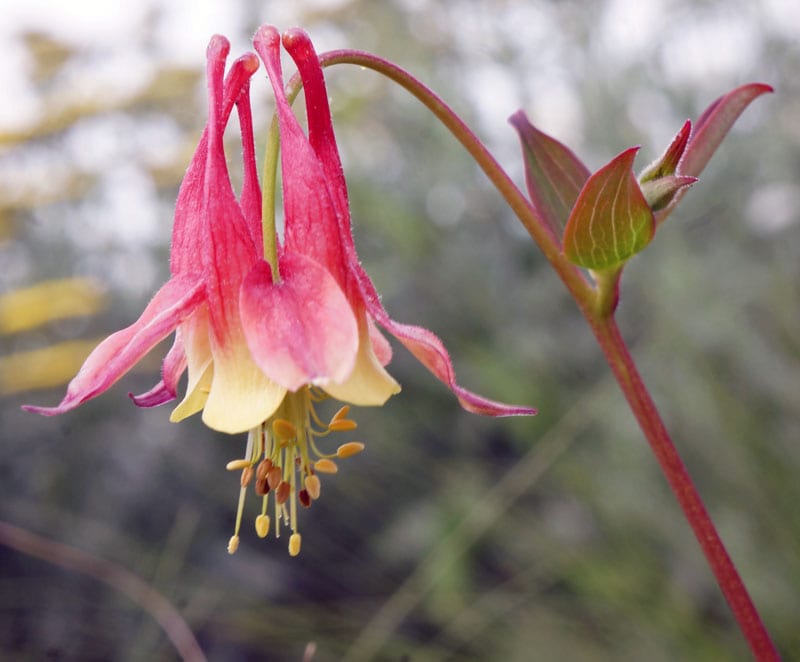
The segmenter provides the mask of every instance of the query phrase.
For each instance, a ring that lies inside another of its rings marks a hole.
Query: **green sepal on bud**
[[[678,192],[690,186],[696,182],[698,178],[689,176],[667,175],[641,183],[641,189],[648,204],[654,212],[666,208],[672,201]]]
[[[645,168],[638,178],[641,184],[648,182],[676,174],[681,159],[689,142],[692,128],[691,120],[687,120],[673,139],[670,144],[661,157]]]
[[[589,177],[584,185],[570,214],[563,236],[563,250],[567,258],[576,265],[596,271],[604,271],[618,267],[649,244],[653,237],[655,229],[653,213],[632,171],[633,162],[639,147],[633,147],[623,152]]]

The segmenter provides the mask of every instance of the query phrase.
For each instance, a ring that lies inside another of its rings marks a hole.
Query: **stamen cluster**
[[[275,536],[280,537],[281,524],[290,528],[289,553],[293,557],[300,553],[301,539],[297,522],[297,503],[308,509],[320,495],[321,483],[318,474],[335,474],[339,469],[333,458],[345,459],[364,450],[364,443],[353,441],[341,444],[334,453],[322,453],[315,441],[334,432],[344,432],[356,429],[357,423],[347,417],[350,409],[348,405],[341,407],[326,424],[319,418],[314,406],[330,396],[313,385],[287,395],[274,415],[249,432],[245,458],[229,462],[226,468],[230,471],[241,470],[240,493],[234,534],[228,543],[228,550],[232,555],[238,547],[240,527],[248,485],[254,483],[255,494],[262,497],[261,513],[255,519],[256,534],[262,538],[268,536],[271,520],[268,514],[270,495],[274,495]]]

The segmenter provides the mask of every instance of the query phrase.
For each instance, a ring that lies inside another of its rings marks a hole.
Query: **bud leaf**
[[[584,185],[572,210],[564,232],[563,245],[566,257],[576,265],[595,270],[605,270],[619,265],[644,248],[652,239],[654,232],[654,217],[632,171],[632,165],[639,147],[634,147],[623,152],[588,178]]]
[[[572,208],[582,187],[590,175],[590,171],[567,146],[534,127],[529,121],[523,111],[518,111],[508,120],[519,134],[522,146],[525,165],[526,183],[531,201],[537,213],[557,237],[561,236]]]

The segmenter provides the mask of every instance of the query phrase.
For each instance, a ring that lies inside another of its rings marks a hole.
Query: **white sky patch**
[[[658,0],[611,0],[606,6],[599,28],[601,36],[600,41],[604,55],[622,62],[631,62],[641,57],[642,52],[648,52],[657,33],[658,26],[664,22],[662,1]]]
[[[739,79],[750,74],[753,64],[759,60],[761,48],[760,28],[747,11],[720,10],[700,20],[676,22],[665,38],[662,54],[662,66],[668,82],[678,84],[690,82],[699,86],[715,79]]]

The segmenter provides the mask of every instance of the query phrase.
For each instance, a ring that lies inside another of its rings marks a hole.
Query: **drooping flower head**
[[[298,505],[308,507],[321,493],[319,474],[336,473],[335,458],[346,458],[364,449],[360,442],[343,443],[333,452],[323,452],[316,442],[331,433],[352,431],[357,425],[348,416],[350,405],[381,405],[401,388],[385,369],[391,358],[391,348],[378,325],[396,337],[437,377],[455,393],[465,410],[495,416],[536,413],[532,409],[505,405],[481,397],[457,385],[448,352],[436,336],[423,328],[396,323],[385,311],[371,281],[358,261],[351,232],[347,191],[334,135],[321,65],[307,35],[298,29],[287,32],[282,42],[298,67],[305,91],[309,131],[307,137],[293,113],[284,90],[280,59],[281,39],[276,29],[266,25],[256,33],[255,48],[265,63],[275,96],[279,118],[285,231],[280,243],[273,226],[262,227],[248,84],[259,63],[253,53],[238,59],[222,82],[229,45],[223,37],[213,37],[208,49],[209,122],[182,184],[177,200],[170,265],[171,276],[134,324],[103,341],[89,357],[56,408],[25,407],[46,415],[63,413],[108,389],[158,342],[175,330],[175,342],[164,360],[161,381],[147,393],[132,397],[137,406],[150,407],[175,399],[180,376],[188,369],[187,392],[170,417],[175,422],[201,410],[205,424],[227,433],[249,432],[245,457],[228,463],[228,470],[242,470],[239,504],[230,551],[236,550],[246,491],[251,482],[262,499],[261,513],[256,519],[256,531],[261,538],[270,530],[269,501],[273,494],[276,536],[284,523],[290,527],[289,553],[299,554]],[[237,201],[228,175],[222,137],[234,104],[239,114],[244,170],[242,193]],[[317,412],[317,404],[331,398],[346,403],[325,423]]]

